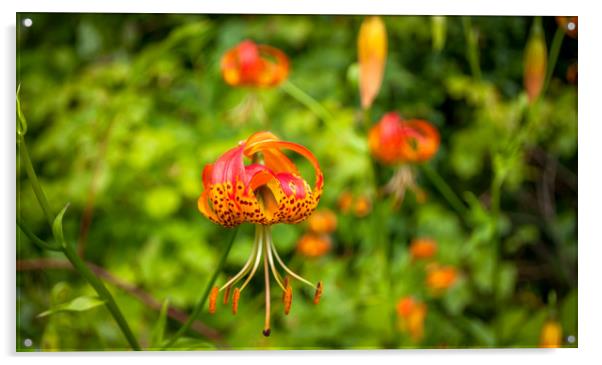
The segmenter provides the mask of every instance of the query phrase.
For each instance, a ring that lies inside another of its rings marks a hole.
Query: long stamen
[[[266,302],[265,311],[266,309],[265,315],[265,319],[263,335],[267,337],[271,334],[270,323],[270,282],[269,277],[270,277],[268,265],[268,260],[267,258],[269,249],[267,245],[264,245],[264,249],[266,258],[264,258],[264,266],[265,288],[265,298]]]
[[[221,291],[225,289],[230,287],[240,280],[243,276],[249,272],[251,264],[256,257],[258,250],[259,242],[261,239],[261,234],[260,230],[257,230],[255,236],[254,244],[252,250],[252,252],[242,269],[219,289]]]
[[[263,246],[265,246],[264,240],[260,238],[258,245],[258,249],[253,267],[246,280],[242,285],[240,288],[240,292],[242,292],[247,285],[255,274],[259,266],[260,260],[261,262],[262,252]]]
[[[283,280],[274,263],[271,247],[268,248],[267,244],[266,247],[266,256],[269,262],[269,265],[276,281],[283,291],[286,291],[286,284],[283,283]],[[265,235],[266,237],[271,235],[267,227],[266,230]]]
[[[223,297],[223,304],[228,304],[230,293],[231,286],[227,286],[229,287],[226,287],[226,290]]]
[[[286,266],[282,260],[279,256],[274,246],[271,236],[268,236],[268,243],[275,257],[278,262],[287,273],[296,279],[312,287],[312,288],[316,288],[316,285],[310,282],[294,272]]]

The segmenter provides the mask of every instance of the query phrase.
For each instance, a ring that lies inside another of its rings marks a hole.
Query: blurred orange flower
[[[385,26],[380,17],[374,16],[365,18],[360,28],[358,39],[359,79],[359,84],[362,108],[367,109],[371,106],[380,89],[383,78],[387,53],[387,35]]]
[[[221,61],[221,67],[222,75],[226,83],[233,86],[271,87],[276,86],[287,78],[289,70],[289,62],[287,56],[279,49],[266,45],[259,45],[249,40],[245,40],[225,53]]]
[[[309,228],[312,232],[320,234],[321,233],[329,233],[333,232],[336,228],[337,224],[337,217],[333,211],[326,209],[316,211],[310,216],[308,220]]]
[[[338,206],[341,211],[341,212],[346,213],[351,209],[353,202],[353,194],[348,191],[343,191],[345,192],[341,193],[338,199]]]
[[[426,259],[431,258],[436,253],[437,249],[437,245],[435,241],[431,239],[427,238],[417,238],[411,242],[410,247],[410,254],[413,260]]]
[[[373,156],[383,164],[390,165],[401,163],[412,163],[423,162],[432,158],[437,151],[440,143],[440,138],[437,130],[433,125],[426,121],[422,120],[414,120],[404,121],[396,112],[391,112],[384,115],[378,123],[371,128],[368,137],[369,148]]]
[[[556,348],[561,347],[562,343],[562,329],[561,325],[557,322],[553,320],[548,320],[542,328],[540,336],[540,347],[545,348]]]
[[[449,266],[441,267],[437,265],[434,265],[428,269],[426,279],[426,283],[429,288],[437,292],[450,288],[456,281],[458,276],[457,270],[453,267]]]
[[[578,63],[574,61],[567,69],[566,74],[566,78],[568,82],[572,84],[576,84],[578,81]]]
[[[530,102],[532,102],[538,98],[542,90],[544,84],[547,65],[547,51],[541,22],[536,20],[533,26],[530,37],[527,43],[524,56],[524,86]]]
[[[354,197],[352,193],[348,191],[344,191],[339,197],[337,204],[341,212],[346,214],[351,211],[355,216],[360,218],[367,216],[370,212],[372,208],[372,201],[368,195],[362,195]]]
[[[402,332],[406,332],[410,334],[410,336],[414,342],[418,342],[422,339],[424,332],[424,322],[427,312],[427,308],[425,304],[416,300],[412,297],[403,297],[397,304],[397,313],[399,320],[399,327]]]
[[[573,38],[577,38],[578,34],[578,16],[556,16],[556,21],[559,27],[560,27],[564,30],[566,34]]]
[[[297,251],[301,254],[308,257],[313,257],[313,258],[322,256],[330,251],[331,247],[331,240],[328,235],[311,233],[305,233],[298,242],[297,247]]]
[[[354,207],[354,214],[358,217],[363,217],[367,216],[370,212],[372,208],[372,203],[369,197],[365,195],[360,195],[362,196],[357,197]]]
[[[423,162],[432,158],[437,151],[440,143],[440,138],[437,129],[429,122],[422,120],[408,120],[407,125],[413,132],[407,134],[401,146],[401,157],[404,162]]]

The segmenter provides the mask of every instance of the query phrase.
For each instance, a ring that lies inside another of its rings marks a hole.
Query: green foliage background
[[[312,280],[324,280],[323,302],[314,307],[311,292],[297,286],[291,315],[284,317],[280,302],[275,299],[272,337],[263,338],[263,281],[257,277],[242,297],[237,317],[222,305],[213,317],[204,312],[199,319],[211,330],[190,332],[173,347],[181,349],[484,347],[537,347],[541,328],[546,318],[556,318],[563,326],[564,346],[577,346],[577,320],[577,87],[565,81],[566,69],[577,58],[577,40],[565,37],[549,89],[533,111],[532,128],[525,131],[526,95],[522,86],[523,54],[533,17],[473,17],[472,25],[477,35],[482,78],[471,76],[462,18],[446,17],[446,38],[442,50],[434,49],[432,17],[386,16],[389,50],[383,86],[371,113],[374,123],[388,110],[433,122],[441,133],[442,146],[430,164],[467,204],[466,214],[455,212],[420,168],[415,168],[419,185],[427,192],[428,200],[420,205],[409,193],[399,210],[393,212],[387,202],[375,203],[373,212],[362,218],[339,212],[335,203],[342,192],[373,194],[368,174],[372,167],[359,106],[356,39],[362,16],[310,16],[99,14],[17,14],[17,81],[21,86],[21,104],[28,121],[27,140],[36,170],[55,213],[70,201],[71,205],[64,220],[65,238],[77,243],[86,206],[94,207],[85,247],[85,259],[100,266],[121,282],[145,292],[147,303],[110,282],[110,289],[144,348],[155,348],[178,329],[181,323],[158,314],[162,303],[190,314],[216,265],[228,232],[202,217],[196,207],[203,166],[257,130],[269,129],[284,139],[303,144],[315,153],[325,173],[325,190],[319,206],[337,212],[339,220],[332,251],[319,259],[306,259],[295,252],[296,241],[307,230],[306,224],[274,226],[274,240],[286,262]],[[91,288],[74,271],[61,268],[25,268],[33,259],[64,260],[61,255],[41,251],[21,233],[17,238],[17,350],[111,350],[128,348],[117,326]],[[221,78],[218,64],[224,52],[246,38],[281,48],[291,59],[290,81],[316,99],[335,117],[328,124],[280,88],[257,91],[228,87]],[[430,236],[439,243],[438,261],[459,268],[461,280],[441,297],[430,296],[424,286],[424,267],[410,262],[407,248],[412,238]],[[395,304],[404,295],[413,295],[428,303],[424,340],[417,344],[397,328]],[[23,170],[17,169],[18,214],[40,238],[52,237]],[[244,263],[251,247],[254,227],[243,225],[218,283],[222,283]],[[500,215],[493,215],[490,204],[493,177],[504,176]],[[526,141],[514,155],[505,154],[505,147],[524,131]],[[542,18],[548,47],[557,28],[554,18]],[[393,174],[393,168],[380,168],[383,182]],[[31,28],[21,26],[24,17],[34,20]],[[64,310],[37,317],[51,308]]]

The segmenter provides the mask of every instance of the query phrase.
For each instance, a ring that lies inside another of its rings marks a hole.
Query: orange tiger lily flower
[[[370,198],[366,195],[361,195],[359,196],[358,196],[355,202],[353,209],[353,211],[356,217],[361,218],[366,216],[371,212],[372,208],[372,202]]]
[[[372,155],[383,164],[390,165],[401,163],[410,163],[423,162],[432,158],[437,151],[440,143],[440,138],[437,130],[433,125],[426,121],[422,120],[414,120],[404,121],[396,112],[391,112],[384,115],[378,123],[371,128],[368,138],[369,146]]]
[[[410,245],[410,254],[413,260],[427,259],[433,257],[437,250],[437,245],[435,241],[431,239],[427,238],[419,238],[412,241]]]
[[[434,265],[428,269],[426,278],[426,282],[427,286],[437,294],[444,290],[449,288],[455,284],[457,280],[458,276],[458,272],[454,267],[448,266],[439,267],[438,265]]]
[[[226,83],[232,86],[271,87],[278,85],[287,78],[289,70],[289,62],[287,56],[279,49],[266,45],[259,45],[249,40],[245,40],[233,48],[226,52],[221,61],[221,67],[222,75]]]
[[[427,312],[427,308],[425,304],[411,297],[405,297],[400,299],[397,305],[396,309],[399,320],[399,327],[402,332],[408,332],[414,342],[418,342],[422,339],[424,332],[424,322]]]
[[[387,55],[387,35],[385,26],[380,17],[374,16],[367,18],[363,21],[359,33],[358,38],[359,78],[359,84],[362,109],[366,109],[371,106],[379,91],[382,83]]]
[[[317,206],[323,189],[323,174],[315,157],[308,149],[298,144],[279,140],[276,136],[269,132],[260,132],[251,136],[245,142],[223,154],[214,164],[208,164],[203,171],[203,179],[204,191],[198,201],[198,207],[202,214],[214,222],[227,227],[231,227],[247,222],[268,225],[279,223],[299,223],[308,217]],[[316,176],[314,189],[299,175],[298,169],[282,151],[284,149],[295,151],[307,159],[315,169]],[[250,158],[257,154],[261,154],[264,160],[264,164],[256,163],[244,166],[244,157]]]
[[[437,151],[440,143],[440,138],[437,129],[429,122],[422,120],[410,120],[406,123],[408,128],[413,131],[411,133],[407,133],[401,148],[401,159],[405,162],[423,162],[432,158]]]
[[[208,164],[203,171],[203,181],[204,189],[198,201],[198,207],[201,213],[215,223],[228,227],[233,227],[245,222],[256,223],[256,235],[251,255],[241,270],[220,288],[214,288],[209,299],[209,308],[211,313],[215,312],[218,293],[225,290],[224,302],[228,303],[230,290],[246,276],[244,283],[233,290],[232,305],[233,312],[237,313],[239,297],[256,272],[263,256],[266,291],[266,314],[264,335],[270,336],[270,271],[283,292],[283,298],[286,315],[290,309],[292,298],[292,288],[287,278],[280,275],[276,263],[291,277],[304,283],[315,289],[314,303],[318,302],[323,289],[321,282],[314,284],[295,273],[285,265],[277,252],[271,236],[271,225],[278,223],[298,223],[307,218],[317,206],[322,192],[323,184],[323,175],[316,158],[308,149],[298,144],[281,140],[269,132],[258,132],[225,153],[213,164]],[[291,150],[306,158],[315,170],[315,184],[313,188],[301,177],[297,168],[289,158],[281,151]],[[251,164],[244,165],[245,156],[252,160]]]
[[[302,255],[307,257],[316,258],[325,255],[331,248],[331,239],[327,234],[305,233],[298,242],[297,247],[297,251]]]
[[[337,217],[335,213],[327,209],[315,211],[309,218],[308,221],[309,228],[312,232],[320,234],[325,233],[331,233],[336,229],[337,225]]]
[[[541,330],[539,347],[546,348],[556,348],[561,347],[562,343],[562,328],[560,324],[556,321],[552,320],[547,320]]]

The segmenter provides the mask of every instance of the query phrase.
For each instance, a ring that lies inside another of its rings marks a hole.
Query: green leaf
[[[70,204],[71,203],[67,203],[63,209],[59,213],[56,217],[53,223],[52,228],[53,234],[55,238],[55,239],[59,244],[63,246],[66,244],[64,239],[62,221],[63,221],[63,217]]]
[[[475,339],[479,345],[486,347],[494,347],[496,343],[495,336],[492,329],[488,327],[482,322],[478,320],[474,319],[468,319],[464,320],[460,320],[465,323],[464,324],[466,328],[471,334]]]
[[[74,299],[69,302],[60,304],[49,309],[37,315],[38,318],[44,317],[53,314],[61,312],[83,312],[104,304],[105,301],[100,299],[97,297],[92,297],[82,296]]]
[[[165,329],[167,321],[167,315],[169,304],[169,299],[165,299],[162,305],[157,321],[154,326],[152,331],[151,338],[150,346],[152,349],[159,348],[163,342]]]

